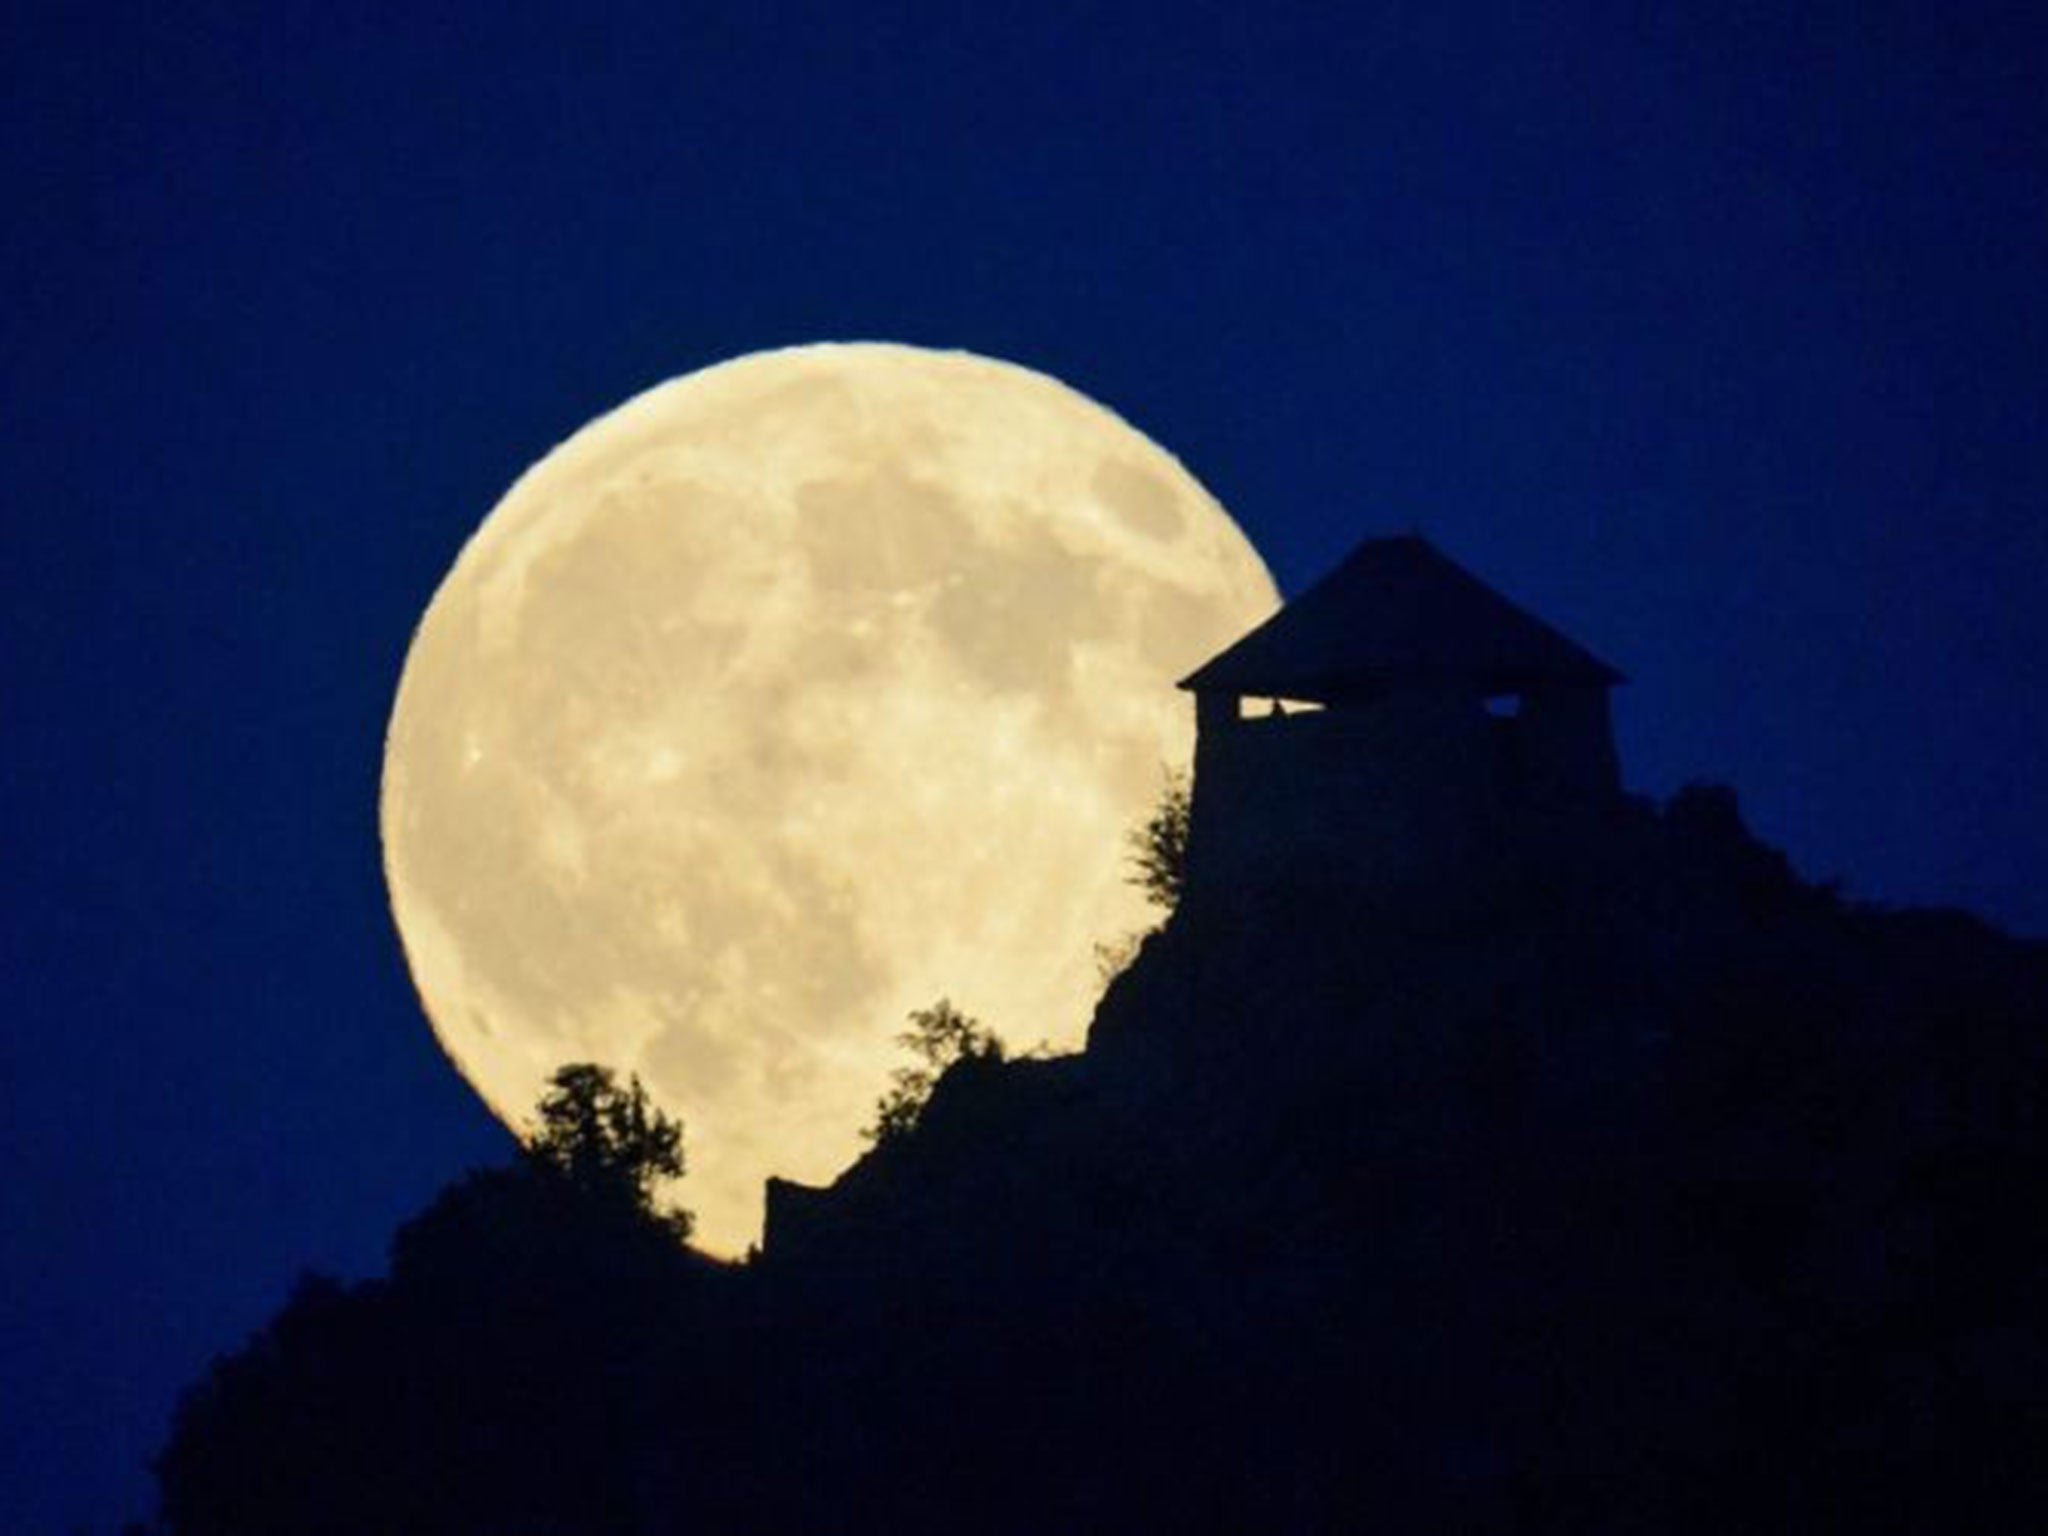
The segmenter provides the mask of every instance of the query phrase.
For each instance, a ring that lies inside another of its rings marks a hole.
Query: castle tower
[[[1524,829],[1610,807],[1621,794],[1607,692],[1622,674],[1471,576],[1418,536],[1367,540],[1321,581],[1180,683],[1196,700],[1197,739],[1188,861],[1188,894],[1199,901],[1205,891],[1328,886],[1354,896],[1423,900],[1468,878],[1477,863],[1496,857]]]

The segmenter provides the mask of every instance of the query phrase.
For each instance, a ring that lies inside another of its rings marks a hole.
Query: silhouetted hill
[[[1808,884],[1742,827],[1732,794],[1704,788],[1540,829],[1462,884],[1455,902],[1369,910],[1313,885],[1197,889],[1108,989],[1082,1056],[963,1063],[942,1077],[913,1133],[883,1142],[825,1191],[773,1184],[764,1250],[739,1270],[696,1265],[650,1228],[537,1196],[515,1173],[473,1175],[399,1236],[389,1282],[304,1288],[269,1331],[193,1393],[162,1464],[170,1528],[180,1532],[363,1530],[1910,1531],[2007,1528],[2041,1496],[2048,1431],[2048,952],[1958,914],[1872,911]]]

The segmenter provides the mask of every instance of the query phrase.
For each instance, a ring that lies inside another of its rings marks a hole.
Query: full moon
[[[1264,565],[1224,511],[1173,457],[1107,410],[1042,374],[970,354],[858,343],[752,354],[660,385],[583,427],[522,476],[468,541],[426,611],[406,660],[387,737],[381,803],[384,862],[397,925],[416,985],[442,1047],[499,1118],[523,1128],[554,1069],[581,1060],[640,1075],[654,1101],[685,1122],[689,1174],[675,1195],[696,1213],[699,1243],[732,1254],[758,1237],[766,1177],[827,1181],[857,1155],[910,1011],[946,997],[1015,1046],[1078,1044],[1101,986],[1096,950],[1149,924],[1124,841],[1192,749],[1192,717],[1173,681],[1272,612],[1278,600]]]

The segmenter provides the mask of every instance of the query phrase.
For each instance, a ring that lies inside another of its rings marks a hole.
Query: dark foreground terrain
[[[269,1327],[191,1390],[159,1463],[163,1528],[177,1533],[846,1531],[1911,1532],[2031,1528],[2048,1487],[2048,952],[1954,913],[1867,911],[1804,883],[1742,828],[1730,794],[1695,789],[1659,809],[1634,801],[1565,860],[1534,857],[1496,871],[1452,914],[1362,914],[1331,890],[1188,901],[1109,988],[1083,1056],[956,1064],[907,1133],[887,1138],[828,1192],[773,1185],[764,1251],[735,1268],[693,1256],[637,1200],[592,1192],[536,1160],[466,1177],[396,1236],[389,1278],[350,1286],[308,1279]]]

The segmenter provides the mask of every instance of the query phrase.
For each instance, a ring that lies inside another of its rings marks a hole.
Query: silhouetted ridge
[[[1380,541],[1204,672],[1184,868],[1147,875],[1179,904],[1106,988],[1082,1055],[1008,1060],[947,1003],[913,1017],[923,1065],[899,1074],[870,1151],[826,1189],[771,1181],[762,1251],[732,1270],[687,1255],[649,1190],[682,1149],[599,1072],[558,1073],[549,1134],[519,1167],[470,1176],[398,1235],[388,1282],[305,1285],[269,1329],[190,1392],[158,1469],[172,1532],[1187,1532],[1912,1532],[2030,1528],[2048,1492],[2048,946],[2015,941],[1960,913],[1881,912],[1809,883],[1744,827],[1732,791],[1694,786],[1662,806],[1622,793],[1605,708],[1614,673],[1412,540]],[[1320,712],[1245,714],[1238,691],[1309,697],[1337,677]],[[1498,688],[1526,690],[1512,718],[1486,708]]]
[[[1457,923],[1361,922],[1338,906],[1185,910],[1146,942],[1100,1006],[1086,1054],[1062,1063],[997,1063],[942,1080],[920,1135],[796,1204],[774,1206],[761,1273],[809,1306],[877,1284],[885,1297],[944,1296],[1064,1334],[1136,1310],[1147,1364],[1180,1395],[1137,1433],[1154,1451],[1202,1444],[1207,1423],[1276,1437],[1247,1459],[1197,1475],[1203,1498],[1259,1527],[1266,1491],[1288,1488],[1297,1529],[1439,1530],[1910,1530],[1964,1516],[1981,1521],[2041,1489],[2028,1439],[2047,1426],[2039,1197],[2048,1190],[2048,962],[1960,914],[1889,913],[1846,905],[1742,829],[1732,794],[1698,788],[1660,809],[1635,802],[1565,880],[1536,875]],[[1091,1415],[1092,1368],[1054,1353],[1031,1379]],[[1102,1456],[1133,1431],[1101,1416]]]

